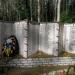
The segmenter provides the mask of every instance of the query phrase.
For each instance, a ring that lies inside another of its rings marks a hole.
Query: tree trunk
[[[58,0],[57,3],[57,22],[61,21],[60,20],[60,8],[61,0]]]
[[[38,0],[38,23],[40,23],[40,0]]]
[[[32,22],[32,0],[30,0],[30,12],[31,18],[30,16]]]

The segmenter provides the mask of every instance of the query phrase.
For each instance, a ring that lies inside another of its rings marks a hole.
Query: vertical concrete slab
[[[27,21],[21,21],[19,22],[15,22],[14,25],[14,34],[16,37],[18,41],[19,45],[19,54],[24,57],[27,58]]]

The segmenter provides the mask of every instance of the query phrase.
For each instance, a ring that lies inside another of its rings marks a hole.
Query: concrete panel
[[[5,22],[0,22],[0,44],[3,44],[6,39],[10,36],[13,35],[13,23]],[[0,55],[1,53],[1,47],[0,49]]]
[[[39,41],[40,39],[39,43],[40,41],[39,45],[40,45],[39,49],[48,54],[51,55],[57,56],[58,54],[58,50],[57,52],[58,46],[58,36],[57,38],[58,34],[59,25],[56,23],[46,23],[48,24],[44,23],[41,23],[40,26],[40,33],[39,36],[40,38]]]
[[[14,35],[17,37],[19,45],[19,54],[26,58],[27,58],[27,21],[22,21],[18,22],[15,22],[14,25]]]
[[[39,25],[37,24],[29,24],[28,35],[28,56],[32,55],[33,54],[39,50]]]
[[[64,34],[63,32],[64,36],[64,41],[63,46],[64,44],[65,51],[72,53],[75,53],[75,24],[64,24]]]

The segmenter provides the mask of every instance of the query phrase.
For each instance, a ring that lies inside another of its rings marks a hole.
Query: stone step
[[[42,58],[37,59],[33,58],[35,59],[13,59],[9,61],[7,63],[6,62],[7,66],[21,67],[33,67],[41,65],[45,66],[46,65],[74,65],[75,63],[75,59],[68,59],[67,57],[65,61],[65,59],[59,60],[61,59],[51,59],[53,60],[49,59],[40,59]]]

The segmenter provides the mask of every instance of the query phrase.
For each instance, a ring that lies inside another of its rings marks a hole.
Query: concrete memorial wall
[[[11,35],[13,35],[13,22],[0,22],[0,33],[1,37],[0,38],[0,42],[4,42],[5,39]]]
[[[27,34],[28,36],[27,31],[27,21],[21,21],[19,22],[15,22],[14,25],[14,34],[17,38],[19,45],[19,54],[24,57],[27,58],[27,36],[28,38]]]
[[[36,53],[39,49],[39,26],[41,25],[37,24],[29,23],[28,34],[28,56],[32,56],[31,55]]]
[[[18,41],[19,45],[19,54],[26,58],[27,58],[27,21],[19,21],[17,22],[0,22],[0,43],[3,43],[6,39],[12,35],[15,35]],[[1,53],[1,47],[0,49],[0,55]]]
[[[9,22],[0,22],[0,56],[1,54],[2,50],[1,52],[2,48],[1,50],[2,43],[10,36],[13,35],[13,23]]]
[[[58,34],[59,25],[56,23],[46,23],[48,24],[44,23],[40,23],[42,24],[29,24],[29,28],[28,41],[28,56],[35,54],[37,51],[41,51],[45,53],[45,54],[57,56],[58,54],[58,50],[57,52],[58,48],[58,36],[57,38]]]
[[[64,32],[63,30],[64,34],[63,32],[64,38],[63,37],[64,42],[63,40],[63,45],[65,49],[65,51],[72,53],[75,53],[75,24],[70,24],[66,23],[65,25],[64,23]]]
[[[0,22],[0,43],[3,43],[6,38],[12,35],[15,35],[18,41],[19,45],[19,54],[26,58],[28,57],[26,56],[30,56],[38,51],[41,51],[49,55],[59,56],[58,55],[58,41],[59,31],[58,33],[59,28],[59,24],[57,23],[46,23],[48,24],[44,23],[37,24],[31,23],[27,24],[27,21],[20,21],[16,22]],[[66,51],[71,53],[75,53],[75,24],[71,24],[68,23],[64,24],[63,35],[63,46],[65,50]],[[1,47],[0,49],[0,55],[1,53]]]
[[[43,52],[48,54],[51,55],[57,56],[58,54],[58,36],[57,38],[58,34],[59,25],[56,23],[46,23],[48,24],[44,23],[41,23],[40,25],[39,38],[39,49],[43,51]]]

